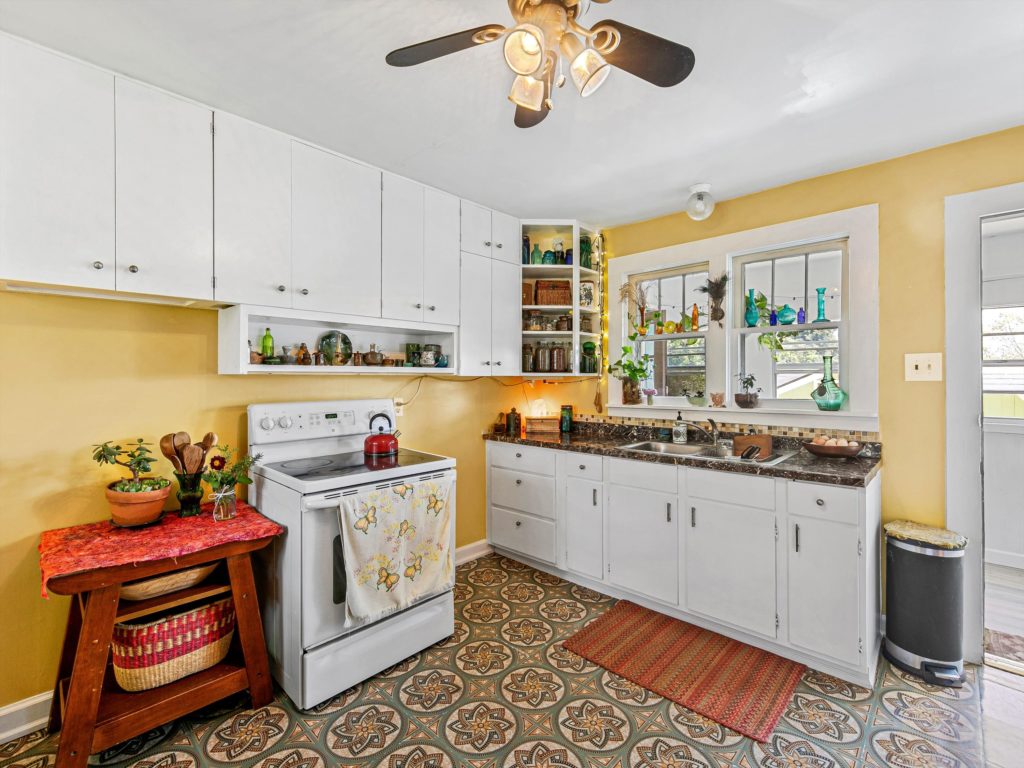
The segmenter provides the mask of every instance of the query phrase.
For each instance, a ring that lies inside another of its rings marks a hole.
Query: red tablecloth
[[[227,521],[213,521],[211,504],[204,505],[201,515],[183,518],[175,512],[169,512],[155,525],[138,528],[120,528],[107,521],[45,531],[41,536],[39,547],[43,597],[47,597],[47,584],[51,578],[97,569],[174,558],[232,542],[249,541],[278,535],[284,531],[283,527],[265,517],[245,502],[237,502],[237,517]]]

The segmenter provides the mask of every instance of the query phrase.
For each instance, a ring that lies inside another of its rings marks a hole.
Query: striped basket
[[[234,633],[236,617],[232,599],[229,598],[196,607],[189,611],[142,624],[122,623],[115,625],[112,642],[112,659],[116,681],[125,691],[141,691],[167,684],[218,664],[227,654]]]

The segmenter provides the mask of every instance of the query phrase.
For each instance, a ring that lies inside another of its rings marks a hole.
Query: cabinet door
[[[288,307],[292,305],[291,280],[291,140],[285,135],[226,113],[215,112],[214,161],[215,174],[214,201],[215,297],[218,301]]]
[[[520,270],[519,266],[491,259],[491,344],[492,374],[497,375],[519,375],[521,366],[521,315]]]
[[[518,265],[522,263],[522,246],[520,221],[515,218],[493,210],[491,218],[492,244],[492,257],[499,259],[506,262]]]
[[[117,290],[208,300],[213,300],[213,180],[212,111],[137,83],[116,78],[116,212]]]
[[[478,376],[491,374],[491,259],[471,253],[461,253],[460,284],[459,368],[462,375]]]
[[[776,636],[776,557],[774,513],[766,510],[690,498],[686,515],[684,569],[685,573],[686,609],[732,625],[771,637]]]
[[[859,608],[858,585],[862,579],[858,549],[858,530],[856,526],[817,518],[791,515],[788,535],[788,589],[789,643],[846,662],[859,662]]]
[[[292,281],[294,288],[293,305],[297,308],[378,317],[381,312],[381,172],[298,142],[292,142]]]
[[[612,485],[609,489],[607,516],[608,520],[609,582],[643,595],[674,605],[678,603],[678,522],[677,495]],[[666,471],[676,472],[674,467],[665,467]]]
[[[603,535],[603,487],[602,483],[570,476],[566,482],[566,508],[565,525],[567,538],[566,551],[566,563],[569,570],[600,580],[604,579]]]
[[[6,36],[0,36],[0,278],[80,287],[115,289],[115,253],[114,76]]]
[[[424,221],[424,264],[423,287],[424,321],[455,325],[459,324],[460,214],[459,198],[428,187],[425,192]]]
[[[491,210],[465,200],[461,200],[461,251],[487,256],[491,256],[492,247],[491,226]]]
[[[425,189],[423,185],[401,177],[385,173],[382,180],[382,311],[384,317],[403,320],[424,321],[424,259]]]

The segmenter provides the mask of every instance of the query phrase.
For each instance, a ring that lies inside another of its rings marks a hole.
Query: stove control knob
[[[275,422],[269,417],[263,417],[260,422],[260,426],[263,430],[268,431],[273,430],[275,426]]]
[[[286,429],[290,428],[294,424],[291,418],[287,416],[283,416],[278,419],[277,423],[282,429]]]

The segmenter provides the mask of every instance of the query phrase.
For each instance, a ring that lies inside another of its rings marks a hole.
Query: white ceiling
[[[511,81],[498,45],[483,46],[410,69],[389,68],[383,58],[390,49],[471,27],[511,20],[504,0],[0,0],[0,28],[491,206],[524,217],[576,217],[604,226],[681,210],[689,184],[708,181],[719,200],[1024,123],[1024,2],[1017,0],[624,0],[590,8],[585,22],[613,18],[689,45],[696,53],[696,70],[683,84],[664,91],[618,70],[590,99],[582,100],[569,86],[557,93],[555,110],[540,127],[515,129],[506,95]]]

